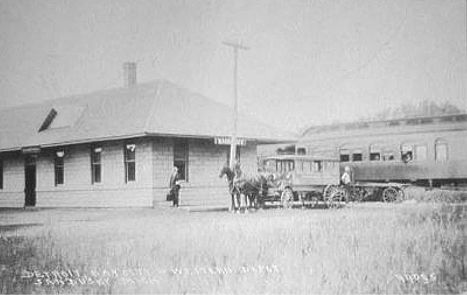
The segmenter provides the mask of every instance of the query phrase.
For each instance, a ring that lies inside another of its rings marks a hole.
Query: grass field
[[[467,292],[466,222],[467,210],[466,206],[435,203],[413,204],[391,204],[369,203],[348,206],[337,210],[314,209],[264,210],[247,214],[233,214],[226,212],[189,212],[178,209],[56,209],[30,211],[14,210],[0,211],[0,289],[2,293],[211,293],[441,293]]]

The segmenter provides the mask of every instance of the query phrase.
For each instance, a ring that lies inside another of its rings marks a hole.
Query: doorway
[[[31,156],[27,156],[25,160],[25,206],[35,206],[36,202],[36,161],[35,157]]]

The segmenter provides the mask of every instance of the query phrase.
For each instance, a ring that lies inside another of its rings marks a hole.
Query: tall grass
[[[93,214],[90,219],[85,210],[69,213],[89,221],[55,220],[49,216],[44,227],[5,232],[1,240],[0,267],[1,274],[0,291],[10,293],[46,292],[101,293],[143,292],[148,293],[425,293],[455,293],[467,290],[466,255],[466,207],[437,204],[390,204],[382,206],[368,206],[362,205],[336,210],[264,210],[252,214],[206,213],[189,213],[182,211],[143,210],[103,211],[101,215]],[[36,270],[40,273],[55,270],[73,270],[79,272],[81,278],[109,278],[106,284],[77,284],[73,286],[53,284],[34,285],[34,279],[21,278],[21,270]]]
[[[424,187],[410,186],[404,189],[404,200],[413,200],[419,202],[426,202],[449,203],[460,203],[467,202],[467,191],[460,190],[460,191],[445,190],[436,188],[432,189],[428,189]]]

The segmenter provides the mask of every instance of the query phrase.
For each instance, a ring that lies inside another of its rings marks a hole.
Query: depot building
[[[0,111],[0,207],[21,207],[26,206],[49,207],[95,207],[168,206],[165,200],[170,174],[174,166],[178,167],[184,181],[181,191],[181,206],[192,206],[228,205],[230,201],[226,181],[218,177],[220,170],[229,160],[232,110],[226,106],[164,80],[141,84],[136,84],[136,66],[128,62],[125,67],[124,87],[46,101]],[[292,136],[240,114],[237,131],[239,148],[236,156],[247,173],[255,173],[257,169],[257,145],[289,141]]]

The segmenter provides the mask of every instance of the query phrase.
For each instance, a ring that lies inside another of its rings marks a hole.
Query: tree
[[[425,100],[417,104],[405,103],[397,107],[391,108],[386,108],[372,116],[368,118],[364,118],[364,120],[380,120],[399,119],[403,119],[413,117],[433,116],[446,115],[459,114],[463,112],[460,108],[448,102],[438,103],[431,101]]]

